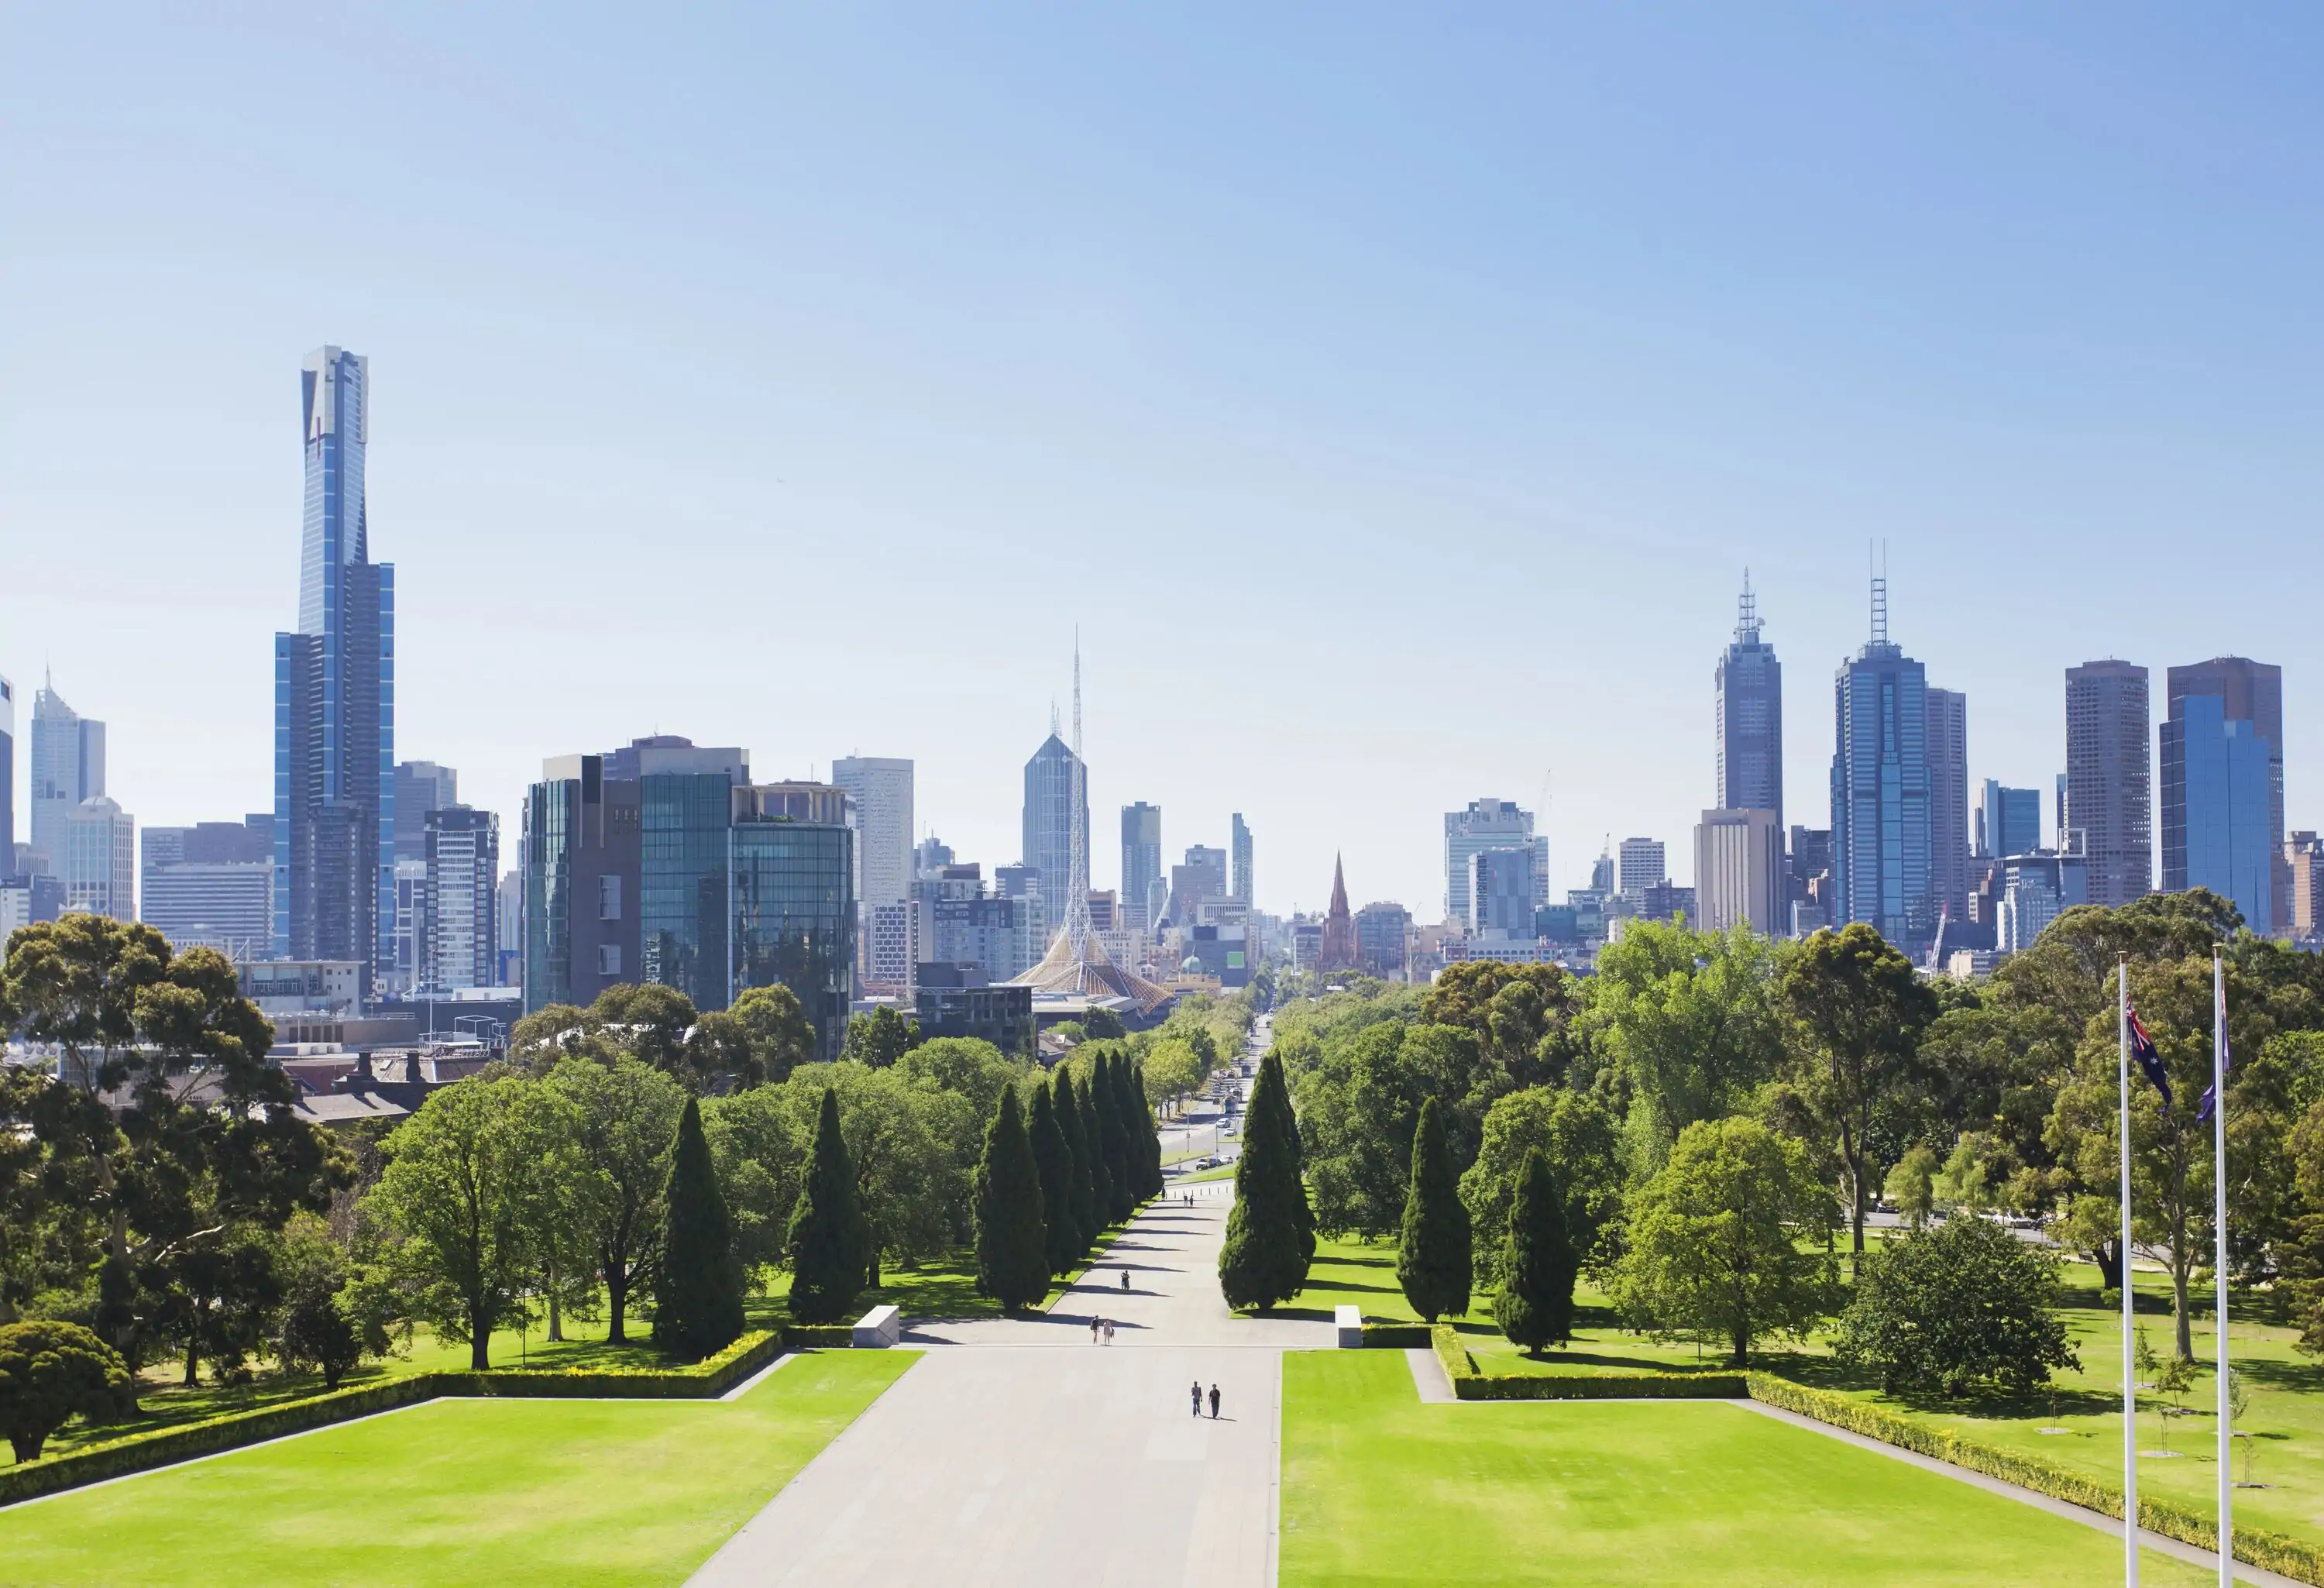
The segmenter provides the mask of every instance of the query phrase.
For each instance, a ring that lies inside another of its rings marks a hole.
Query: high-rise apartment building
[[[1053,926],[1064,921],[1075,880],[1072,837],[1077,762],[1074,752],[1054,729],[1024,766],[1021,863],[1038,869],[1044,920]],[[1082,831],[1088,832],[1085,768],[1080,776]],[[1085,852],[1079,857],[1081,888],[1086,895],[1088,863]]]
[[[1775,936],[1790,929],[1783,834],[1771,809],[1711,809],[1703,812],[1695,835],[1697,898],[1701,928],[1721,933],[1739,925],[1764,935]]]
[[[1974,853],[1979,857],[1998,859],[2018,854],[2030,854],[2041,849],[2041,790],[2005,787],[1997,780],[1987,779],[1983,781],[1979,802],[1975,816]]]
[[[2153,879],[2151,722],[2147,669],[2118,660],[2100,660],[2066,669],[2066,808],[2055,847],[2063,852],[2079,850],[2087,861],[2090,903],[2117,908],[2152,891]]]
[[[832,783],[849,793],[858,837],[859,900],[864,907],[903,902],[909,898],[913,867],[914,829],[914,762],[908,758],[854,757],[836,759],[832,764]]]
[[[423,861],[426,871],[416,991],[425,995],[441,995],[466,989],[498,985],[497,925],[499,871],[499,830],[496,814],[455,805],[430,809],[426,816]]]
[[[1617,892],[1635,906],[1649,888],[1667,883],[1666,849],[1663,841],[1642,837],[1632,837],[1624,839],[1618,847]]]
[[[2303,943],[2312,943],[2324,929],[2324,844],[2312,830],[2291,833],[2285,843],[2285,857],[2291,881],[2289,911],[2291,933]]]
[[[1956,922],[1967,919],[1969,853],[1968,757],[1966,741],[1966,698],[1963,693],[1930,687],[1925,692],[1930,824],[1930,882],[1932,908],[1940,918]]]
[[[2283,846],[2283,743],[2281,668],[2234,656],[2167,670],[2168,716],[2162,728],[2163,815],[2163,888],[2168,892],[2202,886],[2234,900],[2253,930],[2275,935],[2288,931],[2289,878]]]
[[[82,717],[45,681],[35,696],[32,726],[30,777],[31,801],[30,838],[31,848],[51,872],[63,873],[68,823],[86,800],[106,794],[106,732],[103,722]]]
[[[1831,924],[1869,923],[1909,955],[1917,955],[1933,937],[1937,914],[1932,884],[1932,824],[1925,669],[1888,638],[1886,579],[1873,580],[1872,634],[1865,646],[1840,669],[1835,679],[1835,752],[1830,778],[1836,893]]]
[[[1465,924],[1471,935],[1526,938],[1534,937],[1535,885],[1532,847],[1523,847],[1480,851],[1471,858],[1471,917]]]
[[[1248,906],[1253,900],[1253,852],[1252,835],[1241,814],[1238,812],[1231,814],[1231,863],[1230,898]]]
[[[275,635],[275,716],[274,954],[289,960],[363,960],[383,979],[392,974],[394,959],[394,568],[369,560],[366,485],[368,360],[329,346],[309,355],[301,375],[305,487],[299,627]]]
[[[17,870],[15,854],[15,705],[13,682],[0,675],[0,882],[14,878]]]
[[[136,919],[135,902],[136,845],[134,820],[111,798],[99,794],[84,800],[67,818],[64,834],[62,874],[65,909],[69,912],[104,915],[124,922]]]
[[[1773,648],[1765,642],[1747,574],[1734,638],[1717,667],[1717,772],[1721,808],[1774,810],[1780,836],[1783,802],[1783,741],[1781,668]]]
[[[427,761],[409,761],[397,763],[394,770],[395,856],[398,863],[425,861],[427,850],[427,817],[431,811],[450,808],[459,805],[456,770]]]
[[[1161,811],[1159,808],[1142,801],[1120,808],[1121,861],[1120,902],[1126,923],[1141,930],[1149,929],[1167,906],[1162,865]]]
[[[204,822],[183,827],[146,827],[142,836],[138,919],[160,931],[177,949],[208,946],[240,962],[266,957],[272,941],[272,813],[256,813],[239,822]]]
[[[1546,903],[1548,854],[1546,839],[1534,836],[1534,816],[1513,802],[1489,797],[1473,801],[1462,811],[1447,813],[1444,817],[1445,921],[1460,928],[1471,918],[1471,893],[1473,855],[1487,850],[1522,847],[1534,851],[1536,904]]]

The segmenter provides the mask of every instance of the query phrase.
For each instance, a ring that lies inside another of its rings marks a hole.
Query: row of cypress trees
[[[1222,1293],[1231,1307],[1267,1311],[1300,1293],[1316,1247],[1314,1221],[1305,1186],[1303,1149],[1280,1060],[1272,1051],[1262,1059],[1243,1125],[1243,1143],[1236,1171],[1236,1195],[1219,1261]]]
[[[1021,1103],[1014,1087],[1002,1092],[975,1176],[974,1213],[979,1288],[1011,1312],[1038,1303],[1047,1293],[1049,1279],[1080,1267],[1100,1233],[1162,1190],[1160,1149],[1139,1065],[1117,1049],[1097,1050],[1085,1066],[1064,1066],[1031,1087],[1029,1107]]]
[[[1522,1162],[1498,1265],[1501,1279],[1493,1302],[1495,1320],[1507,1338],[1530,1353],[1571,1337],[1573,1287],[1581,1261],[1570,1238],[1562,1192],[1543,1152],[1533,1148]],[[1424,1101],[1415,1137],[1397,1269],[1399,1285],[1416,1313],[1427,1321],[1462,1315],[1470,1309],[1473,1236],[1436,1099]]]

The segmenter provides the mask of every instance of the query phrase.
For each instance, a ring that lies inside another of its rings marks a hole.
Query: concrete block
[[[893,1347],[899,1343],[902,1327],[902,1316],[898,1306],[888,1305],[873,1308],[853,1325],[852,1331],[852,1346],[860,1349],[875,1349]]]
[[[1337,1345],[1340,1349],[1357,1349],[1364,1346],[1362,1317],[1360,1309],[1356,1306],[1342,1305],[1334,1308],[1334,1325]]]

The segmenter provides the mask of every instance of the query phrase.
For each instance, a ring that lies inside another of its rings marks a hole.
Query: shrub
[[[1936,1391],[1954,1398],[1986,1381],[2019,1392],[2046,1384],[2055,1368],[2080,1368],[2064,1325],[2052,1311],[2058,1284],[2058,1260],[1979,1217],[1961,1215],[1938,1227],[1896,1240],[1868,1258],[1840,1321],[1837,1353],[1843,1362],[1876,1368],[1888,1393]]]

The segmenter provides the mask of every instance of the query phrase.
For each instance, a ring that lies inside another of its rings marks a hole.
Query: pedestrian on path
[[[1111,1320],[1108,1319],[1103,1323],[1103,1337],[1105,1345],[1110,1347],[1112,1342],[1114,1332],[1114,1325]]]
[[[1209,1394],[1211,1417],[1213,1421],[1218,1419],[1221,1398],[1219,1387],[1214,1383],[1211,1388]]]
[[[1126,1266],[1120,1274],[1120,1288],[1126,1292],[1130,1289],[1130,1275]]]
[[[1203,1398],[1203,1390],[1198,1379],[1194,1383],[1192,1389],[1192,1415],[1198,1418],[1202,1416]]]

